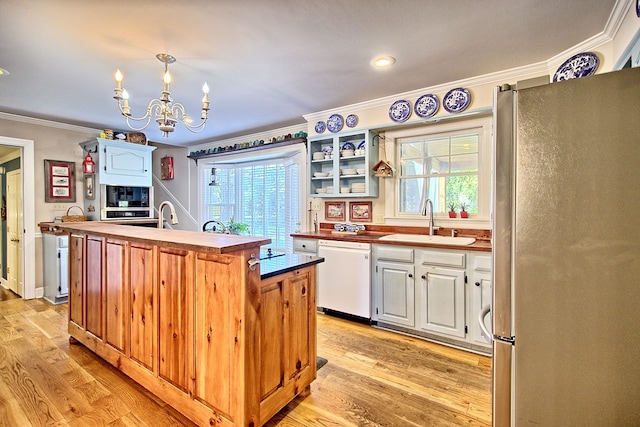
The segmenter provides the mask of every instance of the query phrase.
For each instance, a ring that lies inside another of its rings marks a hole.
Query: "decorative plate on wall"
[[[349,114],[346,118],[346,126],[352,128],[356,126],[358,122],[358,116],[354,114]]]
[[[470,105],[471,97],[470,92],[465,88],[456,88],[451,90],[447,93],[443,99],[443,106],[445,110],[451,113],[458,113],[463,111]]]
[[[338,132],[342,129],[344,121],[343,122],[343,117],[339,114],[332,114],[327,121],[327,128],[330,132],[334,133]]]
[[[323,133],[325,130],[325,123],[322,121],[318,121],[315,126],[315,128],[314,128],[316,133]]]
[[[414,108],[415,113],[420,117],[425,118],[429,118],[436,114],[440,106],[439,100],[436,95],[431,94],[427,94],[422,96],[417,99]]]
[[[564,62],[558,69],[554,75],[553,82],[555,82],[577,78],[585,77],[594,74],[598,67],[599,61],[598,56],[591,52],[584,52],[573,56]]]
[[[392,104],[389,110],[389,115],[390,119],[396,122],[404,122],[410,117],[412,112],[411,105],[408,101],[404,100],[398,100]]]

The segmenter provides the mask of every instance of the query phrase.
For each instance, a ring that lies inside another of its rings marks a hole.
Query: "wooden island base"
[[[142,230],[131,238],[131,227],[88,222],[59,225],[70,234],[69,247],[69,323],[70,343],[74,338],[200,426],[259,426],[267,421],[297,395],[309,395],[311,382],[316,378],[316,264],[322,260],[315,259],[261,276],[260,268],[250,269],[259,255],[259,246],[270,242],[264,239],[170,230]]]

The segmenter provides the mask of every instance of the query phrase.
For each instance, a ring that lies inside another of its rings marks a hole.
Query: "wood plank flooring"
[[[386,426],[391,427],[414,426],[489,426],[491,422],[491,358],[485,357],[321,314],[318,318],[318,354],[328,359],[328,363],[318,371],[318,378],[312,385],[310,396],[294,400],[268,422],[266,426]],[[194,426],[191,422],[79,344],[69,345],[67,330],[68,305],[53,305],[44,300],[3,299],[0,294],[0,426]]]

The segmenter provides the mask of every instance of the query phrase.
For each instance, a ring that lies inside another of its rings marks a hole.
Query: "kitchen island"
[[[288,256],[270,265],[261,276],[259,246],[270,243],[270,239],[163,229],[135,228],[98,222],[55,224],[69,234],[69,332],[71,336],[199,425],[250,426],[262,425],[297,395],[308,393],[316,374],[316,266],[323,258],[300,256]]]

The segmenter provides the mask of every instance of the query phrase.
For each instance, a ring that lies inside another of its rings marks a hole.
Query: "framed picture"
[[[45,175],[45,203],[76,202],[75,189],[75,162],[70,162],[44,159]]]
[[[359,222],[372,222],[372,202],[368,202],[350,202],[350,221]]]
[[[325,219],[328,220],[341,221],[345,220],[345,202],[325,202]]]

